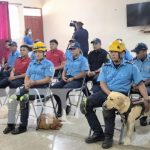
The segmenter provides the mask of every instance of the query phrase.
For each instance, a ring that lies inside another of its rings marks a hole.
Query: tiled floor
[[[31,116],[29,120],[28,132],[24,133],[20,135],[10,135],[12,134],[4,135],[2,132],[6,125],[7,120],[5,119],[1,119],[0,122],[0,150],[98,150],[102,149],[101,147],[101,143],[89,144],[91,145],[84,143],[84,138],[88,135],[89,129],[87,122],[85,118],[82,114],[79,113],[78,118],[77,118],[72,115],[68,116],[69,123],[64,123],[62,128],[58,131],[49,131],[51,130],[45,131],[41,130],[37,131],[35,129],[36,124],[35,123],[35,119]],[[134,133],[132,145],[128,146],[118,145],[119,132],[117,130],[115,133],[114,140],[114,144],[113,148],[110,149],[114,150],[129,150],[133,149],[138,150],[144,149],[142,150],[149,150],[150,148],[150,125],[145,127],[140,127],[138,123],[136,125],[136,133]],[[103,120],[102,118],[101,111],[97,111],[97,114],[103,125]],[[116,123],[117,128],[121,127],[120,126],[120,118],[118,117],[117,116]],[[31,113],[29,114],[32,114],[32,110]]]

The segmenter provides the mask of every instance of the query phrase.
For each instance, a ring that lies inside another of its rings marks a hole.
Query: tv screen
[[[141,26],[150,25],[150,2],[144,2],[144,3],[128,4],[127,7],[127,25],[128,27],[137,26]]]

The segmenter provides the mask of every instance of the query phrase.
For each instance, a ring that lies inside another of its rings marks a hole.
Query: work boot
[[[102,144],[102,148],[107,149],[112,147],[113,143],[113,138],[107,137],[105,137],[105,139],[103,143]]]
[[[13,135],[19,134],[23,133],[27,131],[27,127],[25,126],[20,126],[18,127],[11,132]]]
[[[14,130],[15,129],[15,125],[13,124],[8,124],[6,128],[4,129],[3,134],[7,134]]]
[[[100,134],[98,135],[93,133],[93,135],[86,138],[85,141],[86,143],[91,144],[89,143],[94,143],[100,141],[104,141],[104,134]]]
[[[143,116],[145,117],[140,118],[140,125],[143,126],[147,126],[147,116]]]

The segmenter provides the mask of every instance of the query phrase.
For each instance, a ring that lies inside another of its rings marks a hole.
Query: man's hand
[[[4,66],[1,66],[5,69],[3,70],[6,71],[8,70],[8,64],[6,63],[5,62]]]
[[[150,85],[150,79],[148,79],[144,81],[145,86],[146,86]]]
[[[74,77],[72,77],[66,80],[68,81],[66,82],[70,82],[74,80]]]
[[[88,71],[87,74],[90,78],[91,77],[95,75],[96,73],[93,71]]]
[[[15,76],[10,76],[8,80],[11,81],[16,79]]]
[[[67,77],[63,76],[62,75],[62,80],[65,82],[67,82]]]
[[[34,80],[30,80],[30,85],[32,88],[35,84],[36,86],[36,81]]]
[[[132,90],[134,92],[138,92],[139,91],[138,86],[132,85],[131,91]]]

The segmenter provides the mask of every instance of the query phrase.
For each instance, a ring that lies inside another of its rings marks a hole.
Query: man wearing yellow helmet
[[[54,74],[54,67],[53,63],[46,59],[45,56],[46,48],[43,42],[38,42],[34,44],[33,49],[36,59],[31,62],[30,63],[27,69],[25,78],[24,82],[24,86],[17,92],[14,94],[10,96],[9,100],[8,109],[9,109],[8,116],[8,122],[7,126],[3,132],[5,134],[12,132],[10,133],[14,134],[19,134],[27,131],[28,120],[29,112],[29,98],[30,100],[34,97],[30,98],[32,97],[28,94],[30,89],[33,88],[45,88],[49,86],[49,83]],[[20,101],[20,106],[21,116],[20,118],[21,122],[18,128],[15,128],[15,116],[17,105],[18,103],[15,101],[18,100]]]
[[[144,99],[148,99],[148,95],[146,89],[139,71],[134,65],[123,59],[123,53],[125,50],[125,46],[121,43],[118,41],[114,41],[109,47],[110,54],[111,58],[110,61],[103,66],[97,80],[100,84],[101,89],[99,92],[95,93],[87,98],[84,108],[82,111],[85,115],[91,128],[94,132],[93,135],[86,138],[85,142],[88,143],[93,143],[99,141],[104,141],[102,145],[103,148],[106,149],[112,147],[113,142],[113,138],[115,122],[115,111],[113,110],[104,110],[103,113],[105,124],[105,134],[103,131],[96,115],[93,109],[97,107],[101,107],[103,103],[106,99],[107,97],[110,93],[112,91],[120,92],[126,95],[130,92],[131,84],[134,82],[138,87],[140,92]]]

